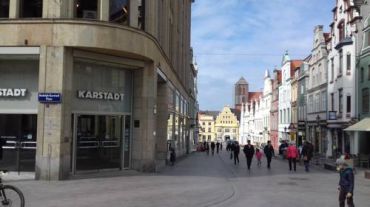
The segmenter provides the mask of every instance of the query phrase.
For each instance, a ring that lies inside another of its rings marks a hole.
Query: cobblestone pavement
[[[251,171],[247,172],[245,159],[241,153],[239,165],[234,165],[227,152],[223,151],[219,154],[208,156],[204,153],[195,152],[172,167],[168,167],[159,173],[151,174],[146,174],[129,171],[122,173],[110,173],[99,178],[88,178],[63,181],[9,181],[19,187],[25,194],[27,207],[99,207],[103,206],[126,207],[144,207],[148,206],[173,207],[204,207],[217,206],[237,207],[241,206],[266,207],[325,207],[338,206],[337,192],[338,174],[324,170],[314,169],[310,173],[305,173],[302,166],[298,166],[296,174],[289,172],[287,163],[276,159],[272,160],[272,170],[267,170],[263,161],[262,167],[257,167],[253,161]],[[370,180],[363,179],[363,172],[356,175],[355,200],[356,206],[363,207],[369,206],[370,200]]]

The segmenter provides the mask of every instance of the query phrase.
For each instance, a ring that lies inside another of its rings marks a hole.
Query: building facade
[[[298,111],[298,116],[297,137],[297,143],[298,147],[303,145],[303,141],[306,140],[307,130],[308,132],[307,121],[307,93],[308,77],[309,63],[308,65],[309,60],[310,62],[311,56],[308,56],[304,61],[302,65],[299,70],[298,79],[298,92],[297,90],[298,95],[297,99]]]
[[[298,84],[300,67],[294,69],[292,78],[291,83],[291,121],[289,126],[290,130],[290,136],[291,140],[297,143],[297,138],[298,118]]]
[[[274,149],[278,149],[279,145],[279,132],[278,128],[279,124],[279,87],[281,83],[281,70],[274,69],[274,77],[272,83],[272,100],[271,104],[270,123],[270,139]]]
[[[202,111],[198,113],[199,125],[199,142],[212,142],[217,141],[215,125],[216,117],[219,113],[220,112],[212,111]]]
[[[291,60],[287,52],[283,57],[281,70],[282,72],[282,79],[281,84],[279,87],[279,140],[290,140],[294,139],[294,130],[291,118],[292,118],[291,111],[292,91],[291,87],[292,79],[294,75],[294,71],[302,65],[302,61],[298,60]]]
[[[7,140],[2,165],[11,170],[34,171],[37,179],[59,180],[84,172],[98,172],[108,170],[134,169],[141,171],[155,171],[165,165],[169,143],[173,146],[180,157],[191,149],[191,138],[194,134],[195,116],[197,108],[196,93],[196,72],[192,66],[192,54],[190,46],[190,32],[191,0],[179,1],[112,0],[106,1],[84,0],[49,1],[43,0],[15,0],[2,7],[0,26],[0,70],[2,74],[0,86],[2,92],[0,96],[0,138]],[[15,158],[15,150],[18,145],[22,148],[22,160]]]
[[[239,141],[239,122],[236,115],[232,112],[231,108],[227,106],[226,105],[216,118],[215,126],[216,136],[217,141],[219,141],[234,140]]]
[[[345,133],[344,129],[351,125],[351,123],[357,118],[356,109],[356,94],[355,75],[356,61],[355,57],[357,43],[355,37],[356,27],[356,23],[360,18],[358,7],[354,7],[354,0],[338,0],[333,10],[333,21],[331,25],[331,38],[328,44],[328,88],[327,92],[328,102],[328,148],[326,154],[329,157],[335,157],[340,154],[346,153],[357,154],[358,150],[358,140],[354,133]]]
[[[323,25],[315,26],[314,33],[313,44],[313,48],[311,54],[311,58],[309,63],[309,67],[308,74],[309,79],[307,87],[308,109],[307,117],[308,125],[308,133],[307,139],[313,144],[314,148],[314,152],[325,155],[327,150],[327,121],[326,123],[327,115],[327,68],[327,60],[328,55],[326,43],[328,42],[329,37],[330,33],[323,33]]]

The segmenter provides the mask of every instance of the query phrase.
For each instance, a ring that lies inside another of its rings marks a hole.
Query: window
[[[331,93],[331,110],[334,111],[334,93]]]
[[[331,58],[331,81],[334,81],[334,58]]]
[[[225,129],[225,132],[228,133],[230,132],[230,129]]]
[[[347,108],[346,112],[349,113],[351,112],[351,96],[347,96],[347,105],[346,103]]]
[[[233,129],[233,133],[236,133],[236,129]]]
[[[222,132],[222,129],[220,128],[219,127],[217,131],[219,132]]]
[[[343,52],[341,49],[339,52],[339,66],[338,70],[339,68],[338,75],[338,76],[342,75],[343,67]]]
[[[110,0],[110,6],[109,21],[115,22],[123,24],[128,25],[129,13],[129,0]]]
[[[205,125],[205,122],[202,122],[202,125]]]
[[[364,82],[364,70],[363,66],[360,70],[360,81],[361,83]]]
[[[339,113],[342,113],[343,109],[343,89],[339,89],[338,98],[339,96],[339,103],[338,101],[339,105]]]
[[[208,140],[211,140],[211,135],[208,135]]]
[[[363,96],[362,103],[362,112],[367,113],[369,112],[369,90],[368,88],[364,88],[363,90],[362,88],[362,98]]]
[[[343,21],[338,25],[339,35],[339,42],[340,42],[344,39],[345,35],[344,25],[344,21]]]
[[[208,122],[208,125],[211,125],[211,122]]]
[[[322,111],[326,111],[326,105],[327,99],[326,101],[327,98],[326,91],[322,91],[324,92],[321,92],[321,96],[322,104],[321,102],[322,108],[321,107]]]
[[[9,16],[9,0],[0,0],[0,18],[8,18]]]
[[[41,17],[42,17],[42,0],[21,0],[20,3],[20,17],[28,18]]]
[[[367,32],[367,46],[370,46],[370,32]]]
[[[211,128],[208,128],[208,132],[210,133],[211,132]]]
[[[206,140],[206,136],[204,134],[203,136],[203,140],[205,141]]]
[[[347,74],[349,74],[351,70],[351,54],[347,54],[347,59],[346,63],[347,63],[346,67],[347,71]]]
[[[76,5],[75,3],[76,9],[76,16],[77,18],[92,19],[97,19],[98,4],[98,0],[76,0]]]

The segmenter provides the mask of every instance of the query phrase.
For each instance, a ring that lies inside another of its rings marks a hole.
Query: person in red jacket
[[[293,164],[293,168],[295,172],[296,170],[296,160],[298,157],[298,151],[297,147],[296,147],[294,142],[291,142],[290,145],[287,150],[287,157],[289,161],[289,168],[291,172],[292,170],[292,162]]]

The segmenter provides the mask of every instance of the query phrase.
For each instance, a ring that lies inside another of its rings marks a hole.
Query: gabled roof
[[[260,99],[261,96],[263,96],[263,92],[249,92],[248,99],[249,99],[248,102],[256,101]]]
[[[237,83],[234,85],[245,85],[249,83],[243,78],[245,77],[241,77]]]
[[[213,116],[215,120],[218,115],[219,115],[220,111],[200,111],[197,113],[205,115],[212,116]]]
[[[291,77],[293,77],[295,72],[298,68],[300,68],[303,63],[303,61],[301,60],[292,60],[290,65],[291,67]]]

